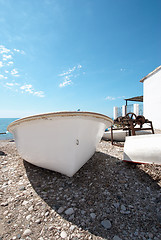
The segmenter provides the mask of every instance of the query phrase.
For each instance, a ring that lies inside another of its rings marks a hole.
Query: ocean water
[[[5,132],[7,133],[5,134],[0,134],[0,140],[4,140],[13,139],[13,135],[11,133],[7,132],[7,126],[12,122],[18,119],[19,118],[0,118],[0,133]]]

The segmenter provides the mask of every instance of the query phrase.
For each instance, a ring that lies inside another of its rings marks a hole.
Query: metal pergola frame
[[[142,102],[143,102],[143,96],[137,96],[135,97],[124,99],[126,102],[126,108],[125,109],[127,115],[127,102],[129,101]]]

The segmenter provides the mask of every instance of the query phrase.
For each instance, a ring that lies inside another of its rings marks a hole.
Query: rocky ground
[[[161,240],[161,166],[147,164],[143,165],[125,163],[122,161],[123,153],[123,148],[114,146],[109,142],[105,141],[101,141],[94,156],[71,178],[65,176],[58,173],[43,169],[30,164],[23,160],[16,151],[15,142],[7,140],[5,141],[0,141],[0,212],[0,240],[20,239],[33,240],[71,239],[76,240],[82,239],[83,240],[89,239],[98,240],[102,239],[115,240]]]

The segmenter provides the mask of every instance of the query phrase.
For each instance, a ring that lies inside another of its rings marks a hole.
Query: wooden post
[[[125,112],[125,116],[127,113],[127,100],[126,101]]]
[[[111,143],[113,146],[113,126],[111,126]]]
[[[134,125],[133,127],[133,123],[134,122],[130,121],[130,127],[132,131],[132,135],[136,135],[135,132]]]

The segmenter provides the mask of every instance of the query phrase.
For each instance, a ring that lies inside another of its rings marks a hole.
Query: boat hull
[[[140,163],[160,164],[161,164],[161,134],[150,134],[152,135],[148,135],[134,136],[126,137],[126,140],[124,146],[124,150],[123,159],[124,161]]]
[[[44,114],[36,116],[26,118],[18,120],[14,122],[8,126],[8,130],[13,133],[18,151],[22,158],[31,163],[38,166],[62,173],[70,177],[74,175],[91,157],[94,153],[97,145],[101,139],[103,134],[104,130],[112,124],[112,120],[106,116],[100,114],[83,112],[62,112],[58,113]]]

